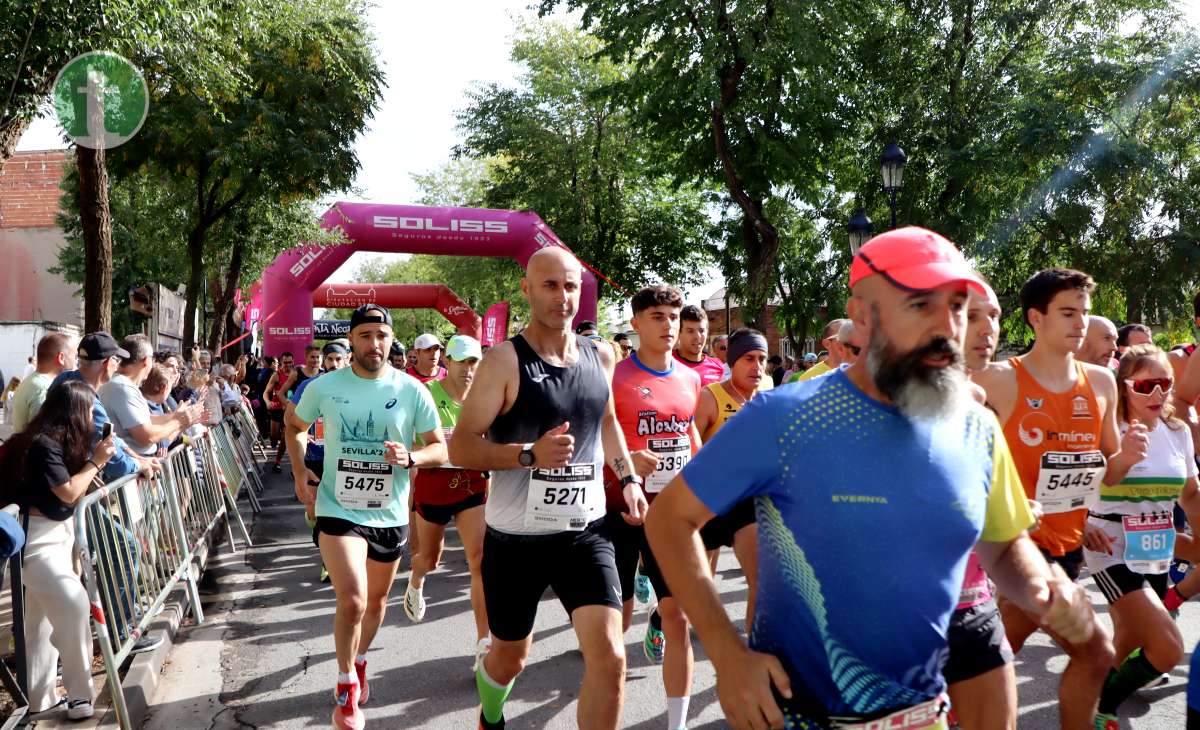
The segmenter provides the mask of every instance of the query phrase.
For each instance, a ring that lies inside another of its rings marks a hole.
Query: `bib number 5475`
[[[585,487],[558,487],[556,488],[546,488],[543,498],[543,503],[547,505],[574,505],[584,503]]]
[[[342,487],[347,490],[372,491],[382,492],[385,488],[384,477],[358,477],[351,475],[345,475]]]

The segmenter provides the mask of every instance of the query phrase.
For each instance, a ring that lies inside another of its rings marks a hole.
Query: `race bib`
[[[318,418],[314,423],[312,430],[312,435],[310,436],[309,443],[315,446],[324,446],[324,425],[322,416]]]
[[[1045,514],[1063,513],[1092,507],[1099,502],[1100,487],[1106,468],[1105,457],[1098,451],[1082,452],[1047,452],[1042,455],[1036,488],[1036,499],[1042,506]]]
[[[950,704],[948,695],[943,694],[936,698],[870,721],[846,721],[836,717],[831,717],[831,727],[841,730],[924,730],[947,730],[949,726],[947,719]]]
[[[1124,560],[1127,567],[1133,572],[1143,574],[1162,574],[1168,572],[1173,555],[1176,534],[1171,514],[1166,513],[1124,516],[1122,520],[1125,540]]]
[[[359,459],[338,458],[337,463],[336,478],[334,486],[336,499],[341,506],[350,510],[375,510],[387,508],[392,498],[394,484],[393,465],[382,461],[370,461]]]
[[[646,481],[647,493],[660,493],[690,460],[691,453],[690,438],[686,433],[674,438],[648,439],[648,448],[657,455],[659,460],[656,470],[652,473]]]
[[[443,427],[442,430],[444,439],[448,449],[454,431],[454,427]],[[459,468],[447,459],[447,462],[441,466],[441,468],[454,469]]]
[[[596,464],[570,464],[564,467],[548,469],[531,469],[525,517],[526,527],[558,531],[579,531],[584,529],[592,519],[591,501],[592,491],[602,489],[596,477]]]

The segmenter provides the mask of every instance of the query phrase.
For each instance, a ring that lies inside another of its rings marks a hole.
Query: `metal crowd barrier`
[[[4,730],[22,725],[29,710],[27,695],[27,659],[24,626],[24,606],[22,586],[22,550],[7,561],[7,571],[4,563],[0,561],[0,586],[3,585],[4,573],[8,573],[12,616],[12,630],[14,665],[11,669],[6,663],[0,662],[0,679],[13,700],[15,706],[2,726]],[[20,514],[16,504],[4,506],[2,509],[20,522]]]
[[[183,582],[191,611],[198,625],[204,620],[198,589],[199,566],[193,565],[204,557],[207,541],[224,517],[232,549],[237,550],[232,528],[235,522],[245,545],[250,546],[250,537],[236,505],[237,494],[257,468],[252,457],[247,470],[224,421],[197,439],[188,440],[172,449],[164,460],[162,473],[149,480],[132,475],[118,479],[87,495],[75,508],[76,550],[83,568],[83,581],[91,602],[92,624],[101,649],[114,709],[121,729],[132,730],[118,670],[176,586]],[[253,487],[246,491],[256,512],[260,509]]]

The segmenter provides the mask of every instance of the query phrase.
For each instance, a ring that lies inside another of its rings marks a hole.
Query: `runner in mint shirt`
[[[350,335],[353,365],[311,380],[289,418],[289,447],[296,493],[304,504],[316,504],[317,522],[313,532],[333,584],[338,605],[333,622],[338,669],[333,726],[341,730],[361,730],[366,724],[358,705],[368,700],[365,654],[383,620],[390,589],[407,540],[409,469],[436,467],[446,461],[446,446],[431,396],[419,382],[391,367],[386,360],[392,343],[391,317],[387,310],[377,305],[363,305],[351,317]],[[315,489],[316,476],[302,464],[309,426],[319,417],[323,418],[325,437],[324,470]],[[426,446],[410,451],[416,437]]]

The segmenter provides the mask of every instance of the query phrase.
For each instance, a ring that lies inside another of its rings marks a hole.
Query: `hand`
[[[1034,519],[1034,524],[1029,528],[1028,532],[1032,534],[1037,531],[1040,527],[1041,522],[1044,516],[1044,511],[1040,502],[1030,499],[1027,502]]]
[[[295,490],[298,500],[302,503],[308,505],[315,504],[317,496],[317,488],[320,482],[315,473],[305,467],[302,474],[293,473]]]
[[[657,454],[647,449],[648,450],[632,451],[631,456],[634,472],[643,479],[647,479],[657,468],[660,460]]]
[[[138,460],[140,476],[146,479],[150,479],[162,472],[162,466],[158,459],[154,458],[142,458]]]
[[[1093,524],[1089,521],[1084,524],[1083,546],[1087,549],[1099,553],[1104,553],[1112,555],[1113,540],[1102,527]]]
[[[535,458],[534,466],[538,468],[553,468],[565,466],[569,464],[574,452],[574,437],[567,434],[570,425],[569,422],[564,422],[558,426],[546,432],[535,442],[532,448]]]
[[[716,666],[718,695],[721,707],[729,724],[735,728],[749,728],[755,730],[784,727],[783,714],[772,693],[772,684],[786,700],[791,698],[790,681],[778,659],[771,655],[755,652],[743,646]]]
[[[385,461],[391,464],[406,467],[408,466],[409,452],[405,445],[399,442],[385,440],[383,444],[385,448]]]
[[[624,487],[623,494],[628,511],[622,514],[628,524],[639,525],[643,523],[648,507],[648,502],[640,485],[636,483],[630,483]]]
[[[108,437],[99,441],[93,451],[91,460],[102,467],[116,454],[117,450],[115,442],[115,436],[111,433]]]
[[[1050,562],[1051,578],[1038,580],[1030,585],[1032,601],[1037,608],[1043,626],[1054,632],[1074,646],[1083,646],[1089,643],[1099,628],[1090,600],[1083,588],[1068,578],[1059,565]]]
[[[1147,427],[1136,419],[1133,419],[1120,442],[1120,453],[1122,457],[1128,459],[1130,464],[1137,464],[1146,458],[1149,440]]]

